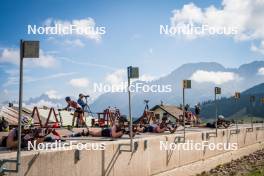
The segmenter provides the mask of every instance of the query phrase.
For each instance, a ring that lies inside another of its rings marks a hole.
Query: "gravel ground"
[[[245,156],[239,159],[231,161],[232,162],[222,165],[220,165],[213,169],[208,172],[204,172],[196,176],[264,176],[264,149],[255,152],[247,156]]]

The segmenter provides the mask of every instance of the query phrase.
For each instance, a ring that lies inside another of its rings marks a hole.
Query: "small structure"
[[[161,122],[163,117],[166,117],[170,122],[175,123],[183,123],[183,111],[180,107],[173,105],[165,105],[162,103],[159,105],[157,105],[150,109],[154,114],[156,120],[160,122]],[[185,111],[185,124],[190,125],[195,125],[199,124],[199,117],[195,116],[191,111]]]
[[[162,102],[162,104],[154,106],[155,107],[151,108],[151,111],[153,111],[155,118],[157,121],[161,122],[162,118],[166,116],[168,120],[174,123],[179,122],[182,120],[183,111],[178,107],[174,105],[164,105]]]

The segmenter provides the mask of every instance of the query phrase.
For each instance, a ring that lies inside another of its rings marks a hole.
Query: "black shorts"
[[[154,132],[154,127],[152,126],[147,126],[149,127],[145,127],[143,131],[143,133],[150,132]]]
[[[84,111],[80,108],[78,108],[74,111],[77,113],[83,113]]]
[[[2,137],[2,140],[0,146],[2,147],[6,147],[7,145],[7,136],[3,136],[5,137]]]
[[[102,137],[111,137],[111,129],[107,128],[103,129],[101,133],[102,133]]]

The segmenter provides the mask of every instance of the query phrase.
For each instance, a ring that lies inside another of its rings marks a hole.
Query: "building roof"
[[[181,114],[182,116],[183,112],[179,107],[178,107],[174,105],[157,105],[152,108],[150,109],[153,111],[154,111],[159,108],[166,112],[170,115],[178,119]]]
[[[3,117],[9,124],[10,125],[16,125],[18,124],[17,115],[18,117],[17,113],[7,108],[3,107],[0,112],[0,116],[1,118]]]
[[[9,107],[6,106],[2,107],[2,108],[0,112],[0,117],[4,117],[5,120],[9,122],[10,125],[14,125],[14,126],[18,125],[18,107],[12,106],[14,107]],[[28,108],[23,107],[22,112],[22,116],[31,117],[32,113],[32,110],[34,109]],[[46,119],[40,112],[40,118],[43,123],[44,121],[45,123]]]

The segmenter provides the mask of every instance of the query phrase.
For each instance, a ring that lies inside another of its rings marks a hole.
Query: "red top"
[[[77,102],[76,102],[72,100],[71,102],[70,100],[70,104],[69,102],[68,107],[69,107],[76,108],[74,109],[80,108],[80,107]]]

